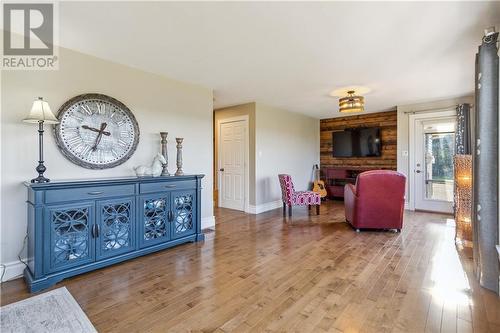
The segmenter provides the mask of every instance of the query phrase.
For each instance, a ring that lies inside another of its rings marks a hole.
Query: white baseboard
[[[18,261],[14,261],[14,262],[5,263],[5,268],[2,266],[0,269],[0,275],[3,272],[3,276],[2,282],[4,282],[18,278],[22,276],[23,274],[24,268],[26,267],[22,262]],[[23,259],[24,262],[28,259]],[[5,270],[4,274],[3,269],[5,269]]]
[[[208,229],[206,228],[214,229],[215,227],[215,216],[210,216],[212,217],[205,217],[201,218],[201,229]]]
[[[259,214],[264,212],[282,207],[283,203],[282,200],[278,200],[274,201],[258,205],[249,205],[248,209],[246,212],[250,214]]]

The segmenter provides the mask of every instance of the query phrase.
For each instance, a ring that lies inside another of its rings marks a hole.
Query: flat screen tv
[[[376,127],[372,127],[370,128],[360,128],[348,129],[343,131],[333,132],[332,136],[333,144],[333,157],[376,157],[381,155],[381,151],[380,128]]]

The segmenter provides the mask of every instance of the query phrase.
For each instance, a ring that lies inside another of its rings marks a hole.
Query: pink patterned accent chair
[[[403,220],[405,187],[406,179],[405,175],[395,171],[381,170],[375,170],[363,172],[357,177],[356,185],[349,184],[345,185],[344,192],[344,198],[345,214],[346,220],[358,231],[363,228],[370,229],[395,229],[398,231],[402,230]]]
[[[288,205],[289,211],[289,216],[292,216],[292,206],[295,205],[302,206],[306,206],[310,209],[312,205],[316,205],[316,212],[319,216],[320,212],[320,207],[321,199],[320,194],[312,191],[295,191],[294,185],[291,176],[287,174],[279,174],[278,176],[281,188],[282,193],[283,209],[283,214],[286,215],[286,208]]]

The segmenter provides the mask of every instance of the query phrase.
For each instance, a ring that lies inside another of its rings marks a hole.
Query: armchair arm
[[[346,184],[344,188],[344,195],[346,195],[346,193],[350,191],[350,194],[351,192],[354,196],[358,195],[356,193],[356,189],[355,185],[351,184]]]
[[[354,185],[350,184],[346,184],[344,188],[344,198],[345,216],[347,221],[353,223],[354,215],[354,211],[357,197],[356,192],[356,188]]]

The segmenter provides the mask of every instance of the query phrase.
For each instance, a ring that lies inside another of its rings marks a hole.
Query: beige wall
[[[253,102],[224,108],[214,110],[214,128],[215,138],[217,138],[219,134],[219,129],[217,125],[220,120],[241,116],[248,116],[249,120],[248,127],[249,125],[249,200],[249,205],[255,205],[255,105],[257,105]],[[217,141],[215,141],[214,146],[214,188],[218,190],[218,159],[218,148]]]
[[[256,108],[256,206],[265,205],[272,208],[274,203],[281,199],[281,193],[277,176],[280,173],[287,173],[291,175],[297,190],[304,190],[309,189],[313,176],[313,164],[319,164],[319,146],[320,134],[319,119],[314,118],[257,103]]]
[[[414,147],[409,147],[409,135],[410,129],[409,118],[410,112],[414,111],[431,110],[439,111],[440,110],[449,110],[455,108],[458,104],[465,103],[473,104],[474,100],[473,96],[466,96],[464,97],[439,100],[430,102],[405,105],[401,105],[397,106],[397,170],[408,176],[410,171],[414,169],[409,164],[409,155],[414,153]],[[413,194],[413,190],[409,188],[408,178],[407,180],[406,197],[406,204],[408,205]],[[409,154],[402,155],[405,150]]]
[[[280,205],[281,194],[277,174],[282,173],[288,173],[292,175],[297,189],[308,189],[313,178],[312,168],[314,164],[319,164],[319,119],[314,118],[257,103],[249,103],[215,110],[214,119],[216,128],[218,120],[245,115],[249,115],[249,197],[249,212],[256,213],[275,208]],[[219,130],[215,129],[216,138]]]
[[[202,196],[202,222],[204,228],[213,223],[212,186],[212,119],[213,99],[211,90],[197,86],[183,83],[64,49],[60,49],[60,69],[56,71],[3,71],[1,81],[1,159],[1,256],[1,262],[13,266],[17,260],[17,254],[21,250],[26,230],[26,190],[21,183],[34,177],[37,157],[37,129],[34,125],[22,123],[22,118],[26,116],[35,97],[42,96],[48,101],[54,112],[68,99],[79,94],[93,92],[107,94],[121,101],[129,107],[137,118],[141,133],[139,145],[136,152],[129,161],[115,168],[104,170],[91,170],[82,168],[65,159],[56,146],[50,125],[46,127],[45,146],[46,176],[52,179],[91,178],[135,175],[132,167],[142,164],[149,164],[154,154],[159,151],[159,131],[168,131],[170,164],[169,171],[175,171],[175,137],[185,137],[183,153],[185,173],[204,173]]]

